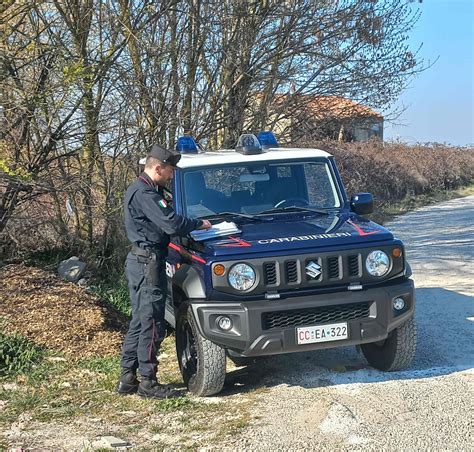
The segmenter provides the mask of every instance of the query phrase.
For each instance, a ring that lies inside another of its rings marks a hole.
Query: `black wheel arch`
[[[179,310],[182,303],[190,299],[205,299],[206,297],[205,284],[197,270],[188,264],[183,264],[176,272],[173,277],[172,290],[173,291],[172,296],[175,313]]]

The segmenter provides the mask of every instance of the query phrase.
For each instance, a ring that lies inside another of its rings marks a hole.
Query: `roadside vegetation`
[[[44,355],[44,350],[18,334],[19,333],[8,335],[0,332],[0,378],[4,376],[7,377],[29,372],[33,367],[43,359]]]
[[[369,192],[373,194],[375,202],[375,212],[369,217],[375,221],[383,223],[394,215],[401,214],[418,207],[459,196],[466,196],[471,193],[474,182],[474,148],[454,147],[435,143],[409,146],[398,142],[384,143],[378,140],[373,140],[368,142],[350,143],[322,142],[314,143],[319,147],[327,150],[335,156],[339,168],[349,197],[356,192]]]

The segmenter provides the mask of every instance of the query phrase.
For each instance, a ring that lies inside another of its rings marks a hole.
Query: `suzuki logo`
[[[320,265],[313,261],[309,261],[305,267],[306,273],[310,278],[314,279],[318,278],[321,274],[322,273],[322,269]]]

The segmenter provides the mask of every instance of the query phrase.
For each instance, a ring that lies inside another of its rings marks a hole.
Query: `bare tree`
[[[4,25],[2,29],[2,42],[6,43],[2,48],[1,57],[3,130],[1,145],[1,161],[2,167],[1,180],[3,193],[0,204],[0,233],[4,231],[6,225],[17,206],[51,189],[44,176],[51,164],[68,154],[58,149],[58,144],[67,134],[72,125],[71,121],[80,104],[80,98],[68,98],[55,74],[60,63],[59,53],[50,43],[41,39],[46,27],[34,3],[15,4],[3,12]]]
[[[424,68],[415,51],[408,48],[407,37],[418,17],[418,11],[409,0],[257,0],[184,0],[54,0],[50,2],[30,2],[3,2],[2,7],[1,90],[0,104],[2,108],[0,232],[4,230],[16,211],[33,199],[47,199],[55,218],[55,227],[59,235],[71,235],[107,259],[114,253],[121,233],[121,195],[135,168],[135,161],[154,141],[172,147],[178,135],[189,132],[211,147],[233,146],[242,131],[269,129],[286,122],[308,136],[315,124],[304,115],[315,98],[329,96],[348,98],[382,110],[393,103],[412,75]]]

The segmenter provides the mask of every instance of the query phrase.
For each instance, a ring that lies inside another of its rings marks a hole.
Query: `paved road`
[[[411,369],[394,373],[383,373],[368,367],[362,355],[357,354],[353,348],[338,349],[269,358],[264,365],[255,365],[233,371],[230,380],[239,387],[227,389],[229,399],[244,397],[246,389],[250,391],[265,385],[270,389],[257,395],[250,392],[251,397],[257,397],[257,404],[248,428],[225,444],[229,447],[261,449],[279,448],[336,449],[451,449],[474,450],[474,386],[474,195],[421,209],[406,215],[387,225],[406,244],[408,257],[414,272],[417,299],[418,349]]]

